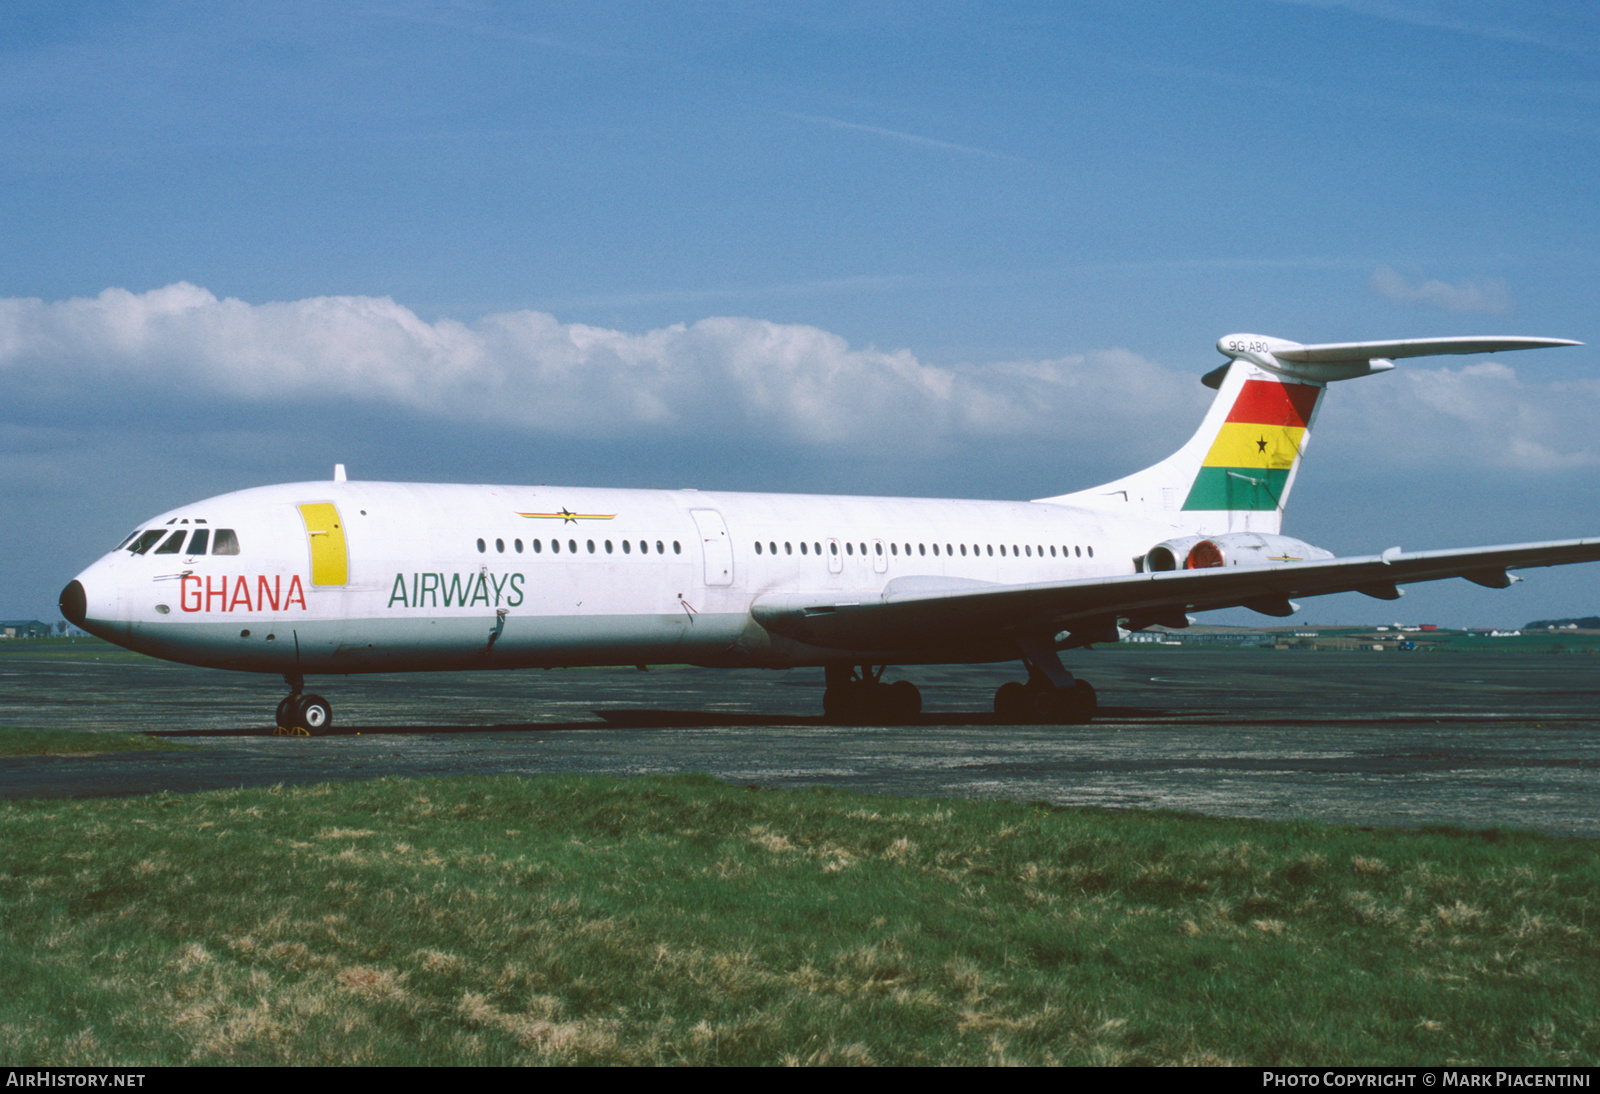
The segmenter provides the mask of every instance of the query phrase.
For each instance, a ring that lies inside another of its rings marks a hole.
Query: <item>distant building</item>
[[[51,625],[35,620],[0,620],[0,638],[24,638],[47,637],[53,633]]]

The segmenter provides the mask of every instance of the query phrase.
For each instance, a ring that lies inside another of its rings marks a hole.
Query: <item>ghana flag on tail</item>
[[[1250,379],[1245,382],[1226,419],[1207,454],[1182,507],[1187,510],[1261,511],[1278,509],[1302,447],[1305,434],[1323,387],[1317,384],[1286,383],[1271,379]]]

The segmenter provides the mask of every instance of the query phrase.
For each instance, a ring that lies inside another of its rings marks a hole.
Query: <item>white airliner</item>
[[[1393,600],[1404,583],[1460,577],[1494,589],[1509,586],[1513,569],[1600,560],[1600,539],[1340,558],[1279,533],[1284,509],[1327,383],[1393,369],[1395,357],[1492,352],[1580,344],[1556,339],[1482,337],[1310,345],[1243,333],[1218,341],[1228,362],[1203,379],[1219,392],[1197,433],[1172,456],[1143,471],[1093,489],[1027,502],[346,481],[341,464],[332,480],[248,489],[184,506],[151,519],[64,588],[60,610],[76,626],[127,648],[182,663],[283,675],[292,693],[277,706],[280,730],[315,734],[332,728],[331,704],[303,690],[306,675],[591,665],[824,666],[824,711],[838,720],[905,720],[921,712],[914,684],[881,682],[882,666],[1021,660],[1029,678],[1000,687],[994,709],[1003,720],[1083,723],[1095,716],[1095,691],[1064,668],[1058,651],[1117,639],[1119,628],[1184,627],[1191,612],[1239,606],[1280,618],[1298,610],[1291,597],[1354,591]]]

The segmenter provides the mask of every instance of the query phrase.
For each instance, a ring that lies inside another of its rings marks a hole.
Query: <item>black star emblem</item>
[[[1267,446],[1267,442],[1264,437],[1263,437],[1256,442],[1258,446],[1258,452],[1265,453]]]
[[[577,515],[564,508],[558,513],[562,517],[564,523],[575,523],[576,517]]]

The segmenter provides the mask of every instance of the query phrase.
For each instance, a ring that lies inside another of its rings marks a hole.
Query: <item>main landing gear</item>
[[[325,698],[314,694],[302,694],[304,686],[303,677],[297,674],[285,674],[285,680],[292,692],[277,705],[275,735],[308,737],[323,735],[331,731],[333,721],[331,705]]]
[[[994,710],[998,720],[1006,724],[1082,725],[1090,723],[1099,711],[1096,690],[1086,681],[1076,679],[1064,667],[1052,644],[1018,639],[1028,673],[1027,683],[1008,682],[995,691]],[[850,724],[903,724],[915,720],[921,711],[921,697],[917,687],[904,679],[887,685],[881,678],[886,666],[831,664],[825,668],[827,685],[823,700],[825,716],[829,721]]]
[[[1088,682],[1076,679],[1063,665],[1053,642],[1018,635],[1016,641],[1028,671],[1027,683],[1009,682],[997,689],[994,700],[994,711],[1002,722],[1020,723],[1081,725],[1091,722],[1098,710],[1096,691]]]
[[[1026,684],[1013,681],[1003,684],[995,693],[994,712],[1002,722],[1077,725],[1090,723],[1098,710],[1096,691],[1087,681],[1074,680],[1070,687],[1058,688],[1030,666],[1030,677]]]
[[[849,723],[904,723],[915,719],[921,712],[921,695],[915,685],[905,679],[887,685],[880,679],[886,666],[863,665],[858,668],[848,665],[831,664],[825,667],[826,686],[823,701],[825,715],[829,721]]]

